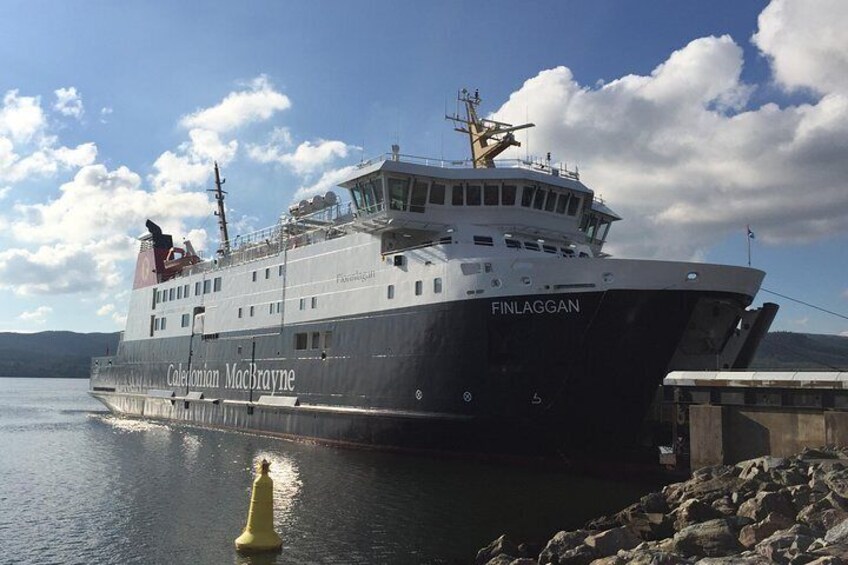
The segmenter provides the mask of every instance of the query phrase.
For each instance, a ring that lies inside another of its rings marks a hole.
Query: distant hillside
[[[118,341],[119,333],[79,333],[63,331],[51,331],[29,334],[0,332],[0,376],[23,377],[65,377],[88,378],[91,357],[106,354],[107,349],[114,354]]]
[[[29,334],[0,333],[0,376],[25,377],[69,377],[88,378],[91,357],[116,351],[119,333],[80,333],[60,331]],[[765,370],[782,370],[803,369],[848,371],[848,337],[829,335],[774,332],[767,335],[760,347],[751,368]]]
[[[768,334],[759,347],[751,368],[788,370],[792,369],[815,370],[837,370],[848,371],[848,337],[835,335],[809,334],[786,332],[773,332]]]

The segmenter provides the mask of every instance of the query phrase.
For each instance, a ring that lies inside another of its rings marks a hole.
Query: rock
[[[794,558],[799,556],[804,553],[814,540],[811,530],[803,525],[795,525],[788,529],[779,531],[773,534],[756,545],[756,550],[759,554],[776,563],[787,563]]]
[[[848,545],[838,544],[833,544],[822,548],[818,548],[814,550],[808,550],[810,554],[816,558],[826,558],[824,557],[836,558],[848,564]]]
[[[586,565],[596,559],[598,556],[594,549],[584,544],[567,551],[558,556],[558,560],[551,562],[555,565]]]
[[[505,533],[484,548],[478,551],[475,561],[476,565],[488,564],[493,559],[501,554],[505,554],[511,556],[510,561],[515,559],[519,554],[517,546],[508,538]]]
[[[743,479],[749,479],[754,477],[761,473],[766,473],[772,470],[785,468],[789,466],[789,461],[785,458],[770,456],[766,456],[738,463],[736,466],[739,470],[738,476]]]
[[[840,507],[843,503],[831,493],[825,497],[803,508],[796,516],[796,521],[808,526],[817,532],[824,532],[837,525],[848,518],[848,513]]]
[[[848,518],[835,526],[827,530],[824,540],[829,544],[848,544]]]
[[[817,449],[809,448],[804,448],[804,450],[798,455],[799,459],[807,461],[823,459],[836,459],[839,457],[838,453],[826,448]]]
[[[697,499],[689,499],[684,502],[672,513],[675,531],[679,531],[688,526],[714,519],[722,517],[721,513]]]
[[[673,524],[670,518],[664,514],[660,513],[636,513],[628,516],[624,526],[642,540],[649,541],[653,541],[663,539],[672,536],[674,532]]]
[[[692,478],[699,481],[703,481],[732,474],[737,474],[735,466],[718,464],[720,465],[707,466],[696,470],[692,473]]]
[[[831,556],[825,556],[808,562],[808,565],[841,565],[845,562],[843,560],[837,557]]]
[[[745,526],[741,530],[739,536],[739,540],[742,545],[747,548],[751,548],[760,542],[778,531],[790,528],[795,521],[780,514],[771,513],[763,520],[757,523]]]
[[[610,556],[593,560],[589,565],[626,565],[627,561],[621,558],[617,556]]]
[[[808,480],[806,474],[796,467],[788,467],[790,468],[774,470],[770,472],[770,476],[773,481],[784,486],[792,486],[806,484]]]
[[[674,535],[673,539],[662,541],[661,548],[665,550],[675,552],[687,557],[694,556],[721,557],[733,555],[739,552],[743,549],[728,518],[720,518],[693,525],[685,528]]]
[[[513,560],[509,565],[537,565],[536,560],[529,558],[524,557]]]
[[[689,563],[690,561],[683,558],[681,555],[656,549],[635,549],[630,551],[620,551],[618,555],[622,563],[626,563],[629,565],[678,565],[682,563]]]
[[[804,483],[797,485],[793,485],[788,487],[782,491],[789,497],[794,507],[800,509],[822,498],[821,494],[813,491],[805,481]]]
[[[641,543],[641,540],[626,527],[623,526],[593,535],[586,538],[584,543],[588,546],[594,549],[598,557],[603,557],[613,555],[622,549],[626,550],[634,548]]]
[[[569,552],[581,547],[586,547],[582,544],[588,536],[597,533],[596,531],[584,530],[577,530],[575,531],[560,531],[549,541],[539,554],[538,563],[543,564],[550,563],[557,565],[568,562],[576,562],[567,560],[576,558],[577,554],[569,555],[565,555]],[[589,563],[595,556],[591,553],[592,559],[585,560],[585,563]]]
[[[504,554],[498,554],[490,560],[484,563],[486,565],[510,565],[517,558]]]
[[[521,557],[533,558],[534,562],[536,556],[538,556],[542,548],[542,546],[536,543],[525,542],[518,545],[518,556]]]
[[[646,495],[640,499],[640,505],[645,513],[667,513],[669,510],[668,504],[662,493],[654,492]]]
[[[705,558],[696,561],[696,565],[767,565],[772,563],[758,554],[752,555],[740,555],[727,557]]]
[[[714,501],[711,505],[711,507],[723,516],[732,516],[736,515],[737,508],[732,502],[732,498],[728,495]]]
[[[844,499],[848,497],[848,469],[835,469],[832,467],[829,471],[825,473],[823,478],[825,483],[829,489],[829,491]]]
[[[746,501],[740,505],[736,515],[752,518],[756,521],[764,520],[768,514],[775,513],[791,519],[798,513],[785,493],[778,492],[760,492],[753,498]]]

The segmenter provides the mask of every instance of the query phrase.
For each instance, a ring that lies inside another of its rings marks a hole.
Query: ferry
[[[149,219],[140,244],[125,330],[114,355],[92,358],[90,393],[117,414],[229,429],[249,430],[300,440],[381,448],[492,453],[539,453],[633,440],[664,376],[671,370],[709,370],[746,367],[775,314],[775,305],[750,309],[765,273],[748,267],[699,263],[613,258],[602,250],[619,215],[582,182],[578,171],[543,161],[497,159],[507,148],[520,145],[514,133],[534,124],[516,126],[479,117],[480,94],[463,90],[458,98],[465,111],[448,116],[471,143],[471,160],[453,161],[412,157],[392,146],[392,153],[362,163],[337,189],[295,204],[270,228],[230,238],[220,172],[215,164],[215,193],[221,245],[211,258],[200,258],[189,241],[176,242]]]

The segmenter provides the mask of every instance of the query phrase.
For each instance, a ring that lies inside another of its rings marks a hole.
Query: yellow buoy
[[[273,481],[268,475],[270,463],[263,459],[260,465],[260,472],[253,484],[252,493],[246,527],[243,532],[235,541],[236,550],[243,553],[258,552],[279,551],[282,546],[282,540],[274,530],[273,519]]]

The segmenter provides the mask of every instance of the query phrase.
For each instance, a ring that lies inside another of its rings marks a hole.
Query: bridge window
[[[213,281],[213,292],[217,292],[221,291],[222,285],[222,278],[220,277],[215,277]]]
[[[568,203],[568,208],[567,212],[569,216],[575,216],[577,213],[582,199],[574,195],[572,195]]]
[[[413,188],[411,202],[410,211],[413,212],[423,213],[425,211],[425,207],[427,196],[427,183],[422,181],[416,181]]]
[[[395,295],[395,289],[394,285],[388,285],[387,290],[387,298],[389,299],[393,299]]]
[[[493,246],[493,238],[486,236],[473,236],[474,245]]]
[[[466,205],[471,206],[479,206],[481,203],[481,185],[468,185],[466,192]]]
[[[181,319],[181,327],[185,328],[189,326],[189,323],[190,315],[186,313],[187,314],[182,314]]]
[[[499,203],[499,187],[496,185],[484,185],[484,204],[488,206],[497,206]]]
[[[454,185],[452,188],[452,205],[456,206],[460,206],[464,205],[464,190],[462,185]]]
[[[445,200],[445,185],[433,183],[430,188],[429,201],[432,204],[443,205]]]
[[[199,296],[201,293],[201,282],[199,281],[198,280],[195,284],[195,288],[194,292],[195,296]]]
[[[203,281],[203,294],[207,294],[211,292],[211,284],[212,280],[207,279]]]
[[[243,310],[240,306],[238,309],[237,317],[240,319],[243,317]]]
[[[423,281],[419,280],[417,280],[414,285],[415,289],[415,294],[416,296],[420,296],[423,292]]]
[[[532,203],[534,194],[536,190],[536,186],[523,186],[521,205],[524,207],[530,207]]]
[[[543,189],[538,189],[535,193],[533,201],[533,208],[537,210],[542,210],[546,196],[548,191]]]
[[[311,349],[315,350],[320,348],[320,332],[312,332],[311,335]]]
[[[409,192],[409,179],[389,178],[388,180],[390,207],[393,210],[406,211],[408,208]]]
[[[544,252],[549,253],[556,254],[557,250],[555,246],[549,245],[542,245]]]
[[[176,290],[177,290],[176,297],[178,300],[182,298],[182,286],[178,286]]]
[[[512,185],[504,185],[502,188],[502,193],[501,204],[505,206],[512,206],[515,204],[516,190],[516,186]]]
[[[540,248],[538,244],[534,242],[528,242],[524,241],[524,247],[529,250],[536,251],[540,251]]]
[[[442,279],[439,277],[435,278],[434,277],[433,286],[433,290],[435,294],[438,294],[442,292]]]
[[[553,212],[555,207],[557,195],[554,191],[549,191],[545,204],[545,211],[549,212]]]
[[[558,197],[556,205],[556,213],[561,214],[565,213],[569,197],[569,193],[560,193]]]
[[[508,248],[519,249],[521,248],[521,242],[518,241],[513,239],[505,239],[505,243]]]

